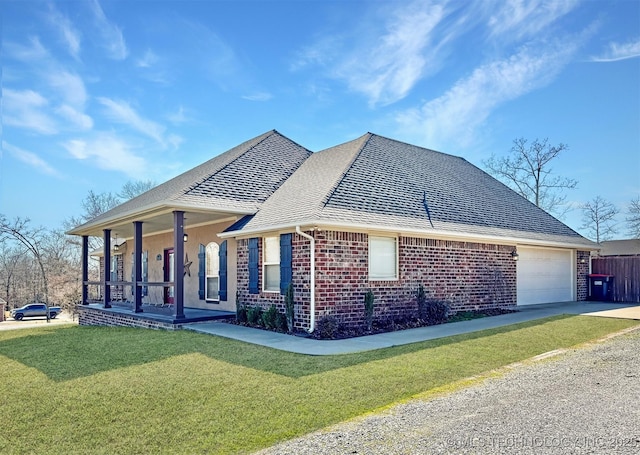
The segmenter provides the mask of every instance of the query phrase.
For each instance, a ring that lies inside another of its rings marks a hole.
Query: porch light
[[[117,242],[117,232],[115,235],[114,245],[113,250],[115,251],[119,251],[119,246]]]
[[[185,233],[183,235],[183,241],[186,243],[188,240],[188,235],[189,234]]]
[[[518,261],[519,257],[519,255],[515,249],[511,252],[511,256],[514,261]]]

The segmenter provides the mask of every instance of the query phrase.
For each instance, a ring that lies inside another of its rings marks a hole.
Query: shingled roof
[[[429,234],[482,237],[497,237],[563,244],[593,246],[591,242],[475,166],[461,158],[368,133],[358,139],[315,153],[305,161],[273,195],[267,199],[256,214],[236,233],[243,234],[302,225],[329,225],[356,228],[408,231]]]
[[[185,209],[228,211],[241,214],[255,213],[263,202],[311,155],[310,151],[292,141],[276,131],[272,130],[245,142],[170,180],[108,211],[71,231],[75,233],[105,222],[160,207],[176,206]]]

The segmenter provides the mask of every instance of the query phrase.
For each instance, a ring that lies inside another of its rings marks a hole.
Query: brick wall
[[[138,318],[132,315],[106,311],[103,309],[96,309],[84,306],[79,306],[78,311],[79,325],[92,326],[115,326],[132,327],[153,329],[176,330],[183,328],[181,324],[175,324]]]
[[[512,246],[401,237],[398,238],[399,274],[398,280],[370,281],[368,277],[368,234],[330,231],[313,232],[316,242],[316,318],[332,313],[349,325],[362,325],[364,318],[364,294],[371,288],[375,296],[375,317],[384,317],[417,314],[415,293],[420,282],[426,287],[427,296],[448,302],[454,311],[516,306],[516,265],[511,256]],[[293,240],[293,278],[296,307],[296,327],[307,328],[309,324],[309,283],[310,261],[309,241],[294,233]],[[284,300],[279,293],[248,294],[248,240],[238,240],[238,286],[242,302],[267,308],[273,303],[283,312]],[[262,286],[262,270],[259,270],[259,281]],[[260,263],[262,260],[262,247],[260,243]]]
[[[589,270],[590,252],[586,251],[578,251],[576,256],[577,284],[577,301],[583,301],[587,300],[588,296],[588,278]]]
[[[128,295],[125,295],[125,291],[123,286],[111,286],[111,301],[127,300]],[[122,254],[111,256],[117,258],[117,281],[125,281],[124,276],[124,255]],[[104,276],[104,269],[105,265],[103,256],[99,257],[100,271],[100,276],[99,280],[102,281]],[[111,266],[109,263],[109,270],[111,270]]]
[[[300,329],[308,328],[310,319],[310,241],[295,233],[292,238],[292,249],[293,253],[292,268],[295,302],[295,326]],[[248,239],[239,239],[237,245],[238,289],[240,302],[250,306],[259,305],[266,309],[275,304],[279,311],[284,313],[284,297],[278,292],[265,292],[261,290],[259,294],[250,294],[248,290],[249,286],[248,263],[249,254],[248,247]],[[262,241],[259,241],[259,261],[260,265],[258,273],[260,290],[262,289],[263,281],[262,259],[263,249]]]

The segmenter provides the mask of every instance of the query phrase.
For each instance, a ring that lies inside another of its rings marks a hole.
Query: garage
[[[539,304],[557,302],[563,302],[575,300],[573,291],[574,287],[572,260],[573,255],[571,250],[566,250],[543,248],[518,247],[519,259],[517,265],[517,305],[524,305]]]

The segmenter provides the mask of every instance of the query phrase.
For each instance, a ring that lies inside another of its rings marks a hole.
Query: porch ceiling
[[[181,210],[185,212],[184,219],[184,231],[188,234],[189,228],[236,219],[244,214],[233,213],[220,211],[198,211],[181,208],[168,208],[164,209],[128,217],[106,221],[102,223],[86,227],[83,229],[76,228],[68,233],[75,235],[84,235],[102,237],[104,229],[111,229],[111,233],[112,237],[124,238],[133,238],[134,234],[134,221],[139,221],[143,222],[142,230],[144,235],[154,234],[164,232],[173,231],[174,227],[174,218],[173,211],[177,210]]]

